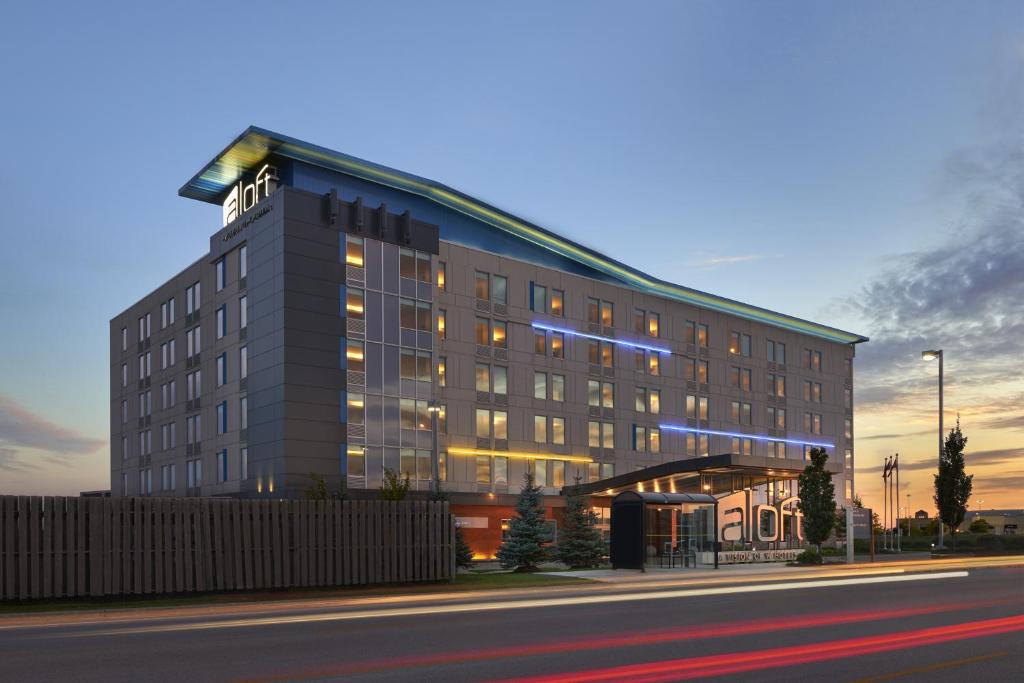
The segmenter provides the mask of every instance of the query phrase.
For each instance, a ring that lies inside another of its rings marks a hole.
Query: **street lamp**
[[[940,465],[944,448],[943,417],[943,352],[940,348],[939,350],[928,350],[921,352],[922,360],[927,361],[938,359],[939,377],[939,456]],[[938,545],[939,549],[943,547],[943,525],[940,513],[938,521],[939,534]]]
[[[439,476],[439,458],[438,445],[439,415],[442,409],[441,403],[431,400],[428,404],[428,410],[431,415],[432,443],[432,491],[436,499],[440,491]]]

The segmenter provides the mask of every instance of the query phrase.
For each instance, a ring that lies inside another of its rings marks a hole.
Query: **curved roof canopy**
[[[545,249],[594,269],[640,291],[840,343],[854,344],[869,341],[866,337],[661,280],[438,182],[360,159],[251,125],[179,190],[179,195],[211,203],[219,203],[223,193],[247,172],[271,154],[299,161],[420,196]]]

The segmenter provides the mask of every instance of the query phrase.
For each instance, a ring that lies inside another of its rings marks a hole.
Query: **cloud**
[[[1020,391],[1020,360],[1024,355],[1024,147],[1017,143],[954,153],[944,169],[945,191],[962,194],[964,207],[959,223],[948,237],[935,246],[885,259],[882,271],[844,304],[861,319],[872,341],[858,349],[856,403],[859,415],[889,417],[898,414],[912,430],[904,434],[884,434],[858,438],[868,440],[922,435],[915,421],[935,418],[937,385],[934,368],[927,370],[920,356],[921,350],[938,347],[944,350],[946,410],[962,413],[964,429],[1024,429],[1024,396]]]
[[[0,395],[0,469],[11,471],[21,471],[36,467],[36,463],[26,461],[22,450],[35,450],[45,452],[45,459],[62,463],[68,458],[93,453],[106,444],[105,440],[93,438],[40,417],[20,405],[11,398]]]
[[[742,255],[738,256],[729,256],[711,257],[699,260],[687,262],[687,266],[695,268],[712,268],[723,265],[730,265],[738,263],[757,261],[766,258],[762,255]]]
[[[974,467],[1003,465],[1024,463],[1024,447],[1015,448],[995,449],[972,452],[967,448],[964,453],[966,470],[969,475]],[[900,458],[900,472],[928,470],[935,470],[937,466],[937,455],[920,460],[909,460]],[[856,474],[881,474],[884,464],[872,465],[874,466],[856,468]],[[1002,477],[998,477],[1000,482],[1002,484]]]
[[[899,434],[893,433],[864,436],[857,436],[857,439],[863,441],[870,440],[893,439],[904,438],[914,436],[918,436],[926,434],[936,433],[936,430],[931,429],[901,433]]]

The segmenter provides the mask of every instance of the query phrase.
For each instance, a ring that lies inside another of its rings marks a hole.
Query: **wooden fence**
[[[455,526],[447,503],[421,502],[245,500],[193,498],[95,498],[0,496],[0,600],[326,586],[447,580],[455,574]]]

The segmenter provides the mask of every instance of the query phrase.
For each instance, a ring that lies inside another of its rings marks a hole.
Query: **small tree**
[[[988,533],[993,530],[994,527],[988,523],[985,519],[980,517],[973,519],[969,526],[969,532],[974,533]]]
[[[862,500],[859,494],[856,494],[853,498],[853,507],[856,509],[863,509],[864,507]]]
[[[471,549],[465,541],[462,534],[461,528],[456,525],[455,530],[455,558],[456,566],[460,568],[467,568],[472,566],[473,558]],[[448,493],[438,481],[436,491],[431,492],[430,500],[437,502],[447,502],[449,499]]]
[[[322,474],[310,473],[311,484],[306,490],[304,494],[305,498],[309,500],[326,501],[329,497],[325,478]]]
[[[389,468],[385,468],[384,473],[384,481],[379,493],[380,499],[386,501],[399,502],[405,499],[410,489],[410,479],[408,474],[405,474],[404,478],[400,478],[398,474]]]
[[[604,544],[599,531],[596,527],[597,515],[590,509],[588,499],[581,491],[581,478],[577,476],[567,495],[562,528],[559,535],[556,554],[558,559],[572,569],[581,569],[594,568],[600,565],[604,549]]]
[[[814,544],[820,554],[821,545],[829,536],[835,525],[836,507],[834,487],[831,474],[824,468],[828,457],[824,448],[812,448],[810,452],[811,463],[807,465],[799,477],[799,508],[804,517],[803,523],[804,533],[810,543]]]
[[[524,476],[524,482],[516,506],[517,517],[510,521],[508,534],[498,551],[497,556],[502,567],[520,572],[536,571],[539,564],[548,559],[549,553],[547,545],[551,539],[544,521],[544,508],[542,504],[541,489],[535,482],[533,471],[528,471]]]
[[[934,477],[935,494],[934,499],[941,522],[950,528],[954,550],[956,546],[956,529],[963,522],[973,486],[973,475],[966,475],[963,452],[968,439],[963,436],[958,418],[955,429],[951,430],[946,439],[939,463],[938,472]]]

